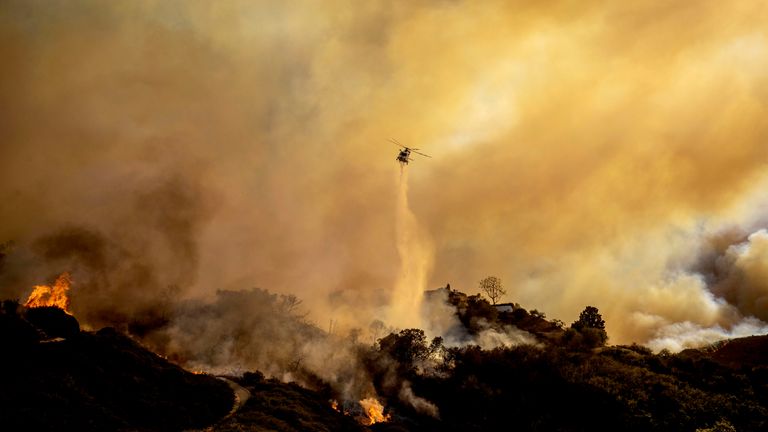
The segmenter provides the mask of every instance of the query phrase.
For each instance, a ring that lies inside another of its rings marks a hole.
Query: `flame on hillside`
[[[59,275],[52,286],[42,285],[35,286],[33,291],[26,301],[25,306],[31,308],[35,307],[54,306],[60,308],[69,314],[69,309],[70,301],[66,293],[70,289],[71,281],[71,276],[69,272],[65,272]]]
[[[359,401],[360,406],[363,408],[364,416],[360,418],[360,422],[364,425],[369,426],[378,423],[389,421],[391,416],[389,414],[385,415],[383,405],[375,398],[366,398]]]

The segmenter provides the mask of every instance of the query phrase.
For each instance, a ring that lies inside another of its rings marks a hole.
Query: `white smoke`
[[[768,334],[768,324],[753,317],[747,317],[728,330],[718,325],[710,327],[704,327],[688,321],[668,325],[659,329],[656,337],[648,342],[647,346],[656,352],[666,349],[672,352],[678,352],[684,349],[702,347],[726,339]]]
[[[425,399],[414,394],[409,381],[403,381],[399,394],[399,398],[413,407],[418,412],[429,415],[434,418],[439,418],[439,411],[437,406]]]
[[[714,251],[707,260],[712,261],[691,273],[681,273],[667,282],[651,289],[648,294],[666,299],[672,291],[677,296],[668,309],[656,307],[655,314],[636,312],[632,316],[632,322],[639,326],[654,329],[652,336],[645,344],[655,350],[666,349],[675,353],[687,348],[702,347],[724,339],[768,334],[768,323],[764,322],[768,315],[768,233],[765,229],[759,229],[742,240],[729,245],[721,252]],[[689,308],[678,308],[677,304],[687,304]],[[736,232],[735,238],[744,238]]]
[[[519,345],[533,345],[537,343],[535,337],[529,333],[509,325],[503,326],[503,331],[493,328],[489,328],[478,333],[476,337],[471,340],[470,344],[479,345],[482,349],[489,350],[496,348],[507,348]]]
[[[474,324],[483,329],[476,334],[470,334],[459,319],[456,307],[448,302],[448,289],[439,289],[431,292],[422,306],[422,312],[424,328],[428,334],[442,337],[446,347],[460,347],[475,345],[486,350],[503,347],[507,348],[523,344],[534,345],[538,343],[534,335],[511,325],[505,325],[501,327],[493,326],[484,319],[478,319]]]

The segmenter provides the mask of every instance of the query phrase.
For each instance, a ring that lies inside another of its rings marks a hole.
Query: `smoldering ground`
[[[301,298],[310,322],[336,321],[344,331],[384,317],[402,268],[397,241],[396,149],[384,140],[393,135],[436,156],[409,166],[408,207],[423,232],[432,266],[413,291],[446,284],[471,293],[480,279],[493,273],[506,282],[507,298],[570,322],[587,303],[601,308],[612,342],[652,342],[678,327],[729,332],[750,321],[756,333],[764,330],[761,234],[722,257],[724,279],[711,279],[697,267],[710,239],[736,225],[745,238],[763,228],[765,202],[767,68],[766,9],[758,2],[637,5],[559,2],[322,2],[97,2],[46,3],[6,1],[0,8],[0,48],[8,65],[0,71],[0,240],[15,243],[2,268],[2,295],[15,297],[64,270],[74,271],[73,309],[92,325],[144,316],[165,323],[186,299],[216,304],[218,291],[260,287]]]

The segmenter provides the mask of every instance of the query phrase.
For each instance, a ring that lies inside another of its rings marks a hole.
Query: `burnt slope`
[[[720,423],[741,431],[755,432],[768,430],[768,377],[764,367],[737,370],[720,364],[703,355],[689,353],[657,355],[639,346],[616,346],[586,351],[574,351],[551,345],[521,346],[483,350],[478,347],[451,349],[451,364],[440,374],[422,374],[412,368],[398,368],[400,375],[393,380],[386,367],[375,370],[380,361],[371,361],[377,393],[385,399],[387,407],[397,413],[390,426],[404,430],[481,431],[511,430],[530,431],[592,431],[596,430],[649,431],[687,431],[706,430]],[[389,382],[411,382],[413,393],[431,402],[439,411],[439,421],[418,412],[399,399],[400,391]]]
[[[39,316],[46,311],[34,311],[32,322],[25,320],[25,308],[18,308],[18,314],[6,307],[0,321],[2,356],[0,363],[0,429],[8,431],[21,430],[101,430],[178,430],[209,425],[226,415],[233,403],[232,392],[226,384],[210,376],[192,374],[145,349],[127,337],[108,327],[94,333],[87,332],[69,333],[67,339],[41,340],[40,335],[59,334],[50,323],[62,322],[71,331],[72,322],[56,316],[60,312],[51,312],[51,316]],[[44,331],[35,326],[34,322],[44,322],[48,328]]]
[[[754,336],[732,339],[718,345],[709,355],[711,359],[721,364],[738,368],[750,368],[760,366],[768,366],[768,334],[761,336]]]
[[[352,432],[365,430],[350,416],[346,416],[332,409],[327,396],[292,383],[283,383],[274,379],[264,379],[263,375],[258,373],[247,373],[241,378],[231,378],[251,392],[251,396],[239,411],[213,427],[213,431],[245,431],[316,432]]]

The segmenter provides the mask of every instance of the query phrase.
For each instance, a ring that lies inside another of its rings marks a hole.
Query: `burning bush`
[[[364,416],[361,416],[360,420],[363,425],[371,425],[389,421],[391,416],[388,414],[384,414],[384,406],[375,398],[365,398],[365,399],[358,401],[363,410]]]
[[[45,285],[41,285],[35,286],[33,291],[26,301],[25,306],[32,308],[47,306],[51,306],[56,307],[68,313],[69,312],[70,300],[67,294],[70,288],[71,282],[71,276],[69,272],[63,272],[56,280],[53,285],[49,286]]]

